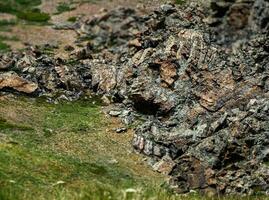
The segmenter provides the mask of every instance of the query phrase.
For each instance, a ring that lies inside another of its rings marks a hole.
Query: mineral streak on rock
[[[20,78],[29,80],[38,85],[37,93],[52,96],[62,92],[70,99],[79,97],[82,92],[89,90],[102,95],[122,108],[111,116],[120,116],[127,125],[141,118],[143,123],[136,127],[133,143],[135,149],[155,160],[154,169],[168,175],[170,179],[169,183],[174,190],[181,193],[197,190],[204,192],[227,194],[253,194],[258,191],[269,194],[269,34],[269,2],[265,0],[246,0],[218,1],[212,0],[210,8],[204,9],[197,4],[190,3],[180,8],[170,4],[162,6],[158,9],[146,15],[142,15],[130,8],[119,8],[101,14],[90,20],[81,21],[74,25],[74,29],[82,36],[76,42],[83,44],[83,37],[92,38],[87,46],[70,52],[71,61],[45,55],[37,48],[31,48],[23,53],[9,53],[0,57],[0,77],[5,76],[6,71],[15,70]]]

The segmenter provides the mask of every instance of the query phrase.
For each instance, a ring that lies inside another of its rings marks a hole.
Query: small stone
[[[36,70],[36,68],[34,67],[29,67],[27,71],[30,73],[34,73]]]
[[[210,16],[211,17],[208,17],[204,19],[203,18],[203,22],[211,26],[218,25],[216,24],[220,23],[221,20],[217,18],[214,18]]]
[[[119,163],[116,159],[112,159],[107,162],[110,164],[118,164]]]
[[[51,134],[55,131],[51,130],[53,129],[48,128],[44,129],[44,132],[50,134]]]
[[[171,159],[172,158],[168,156],[164,156],[160,161],[154,164],[153,168],[154,170],[166,175],[169,175],[175,165],[175,162]]]
[[[70,45],[66,45],[64,48],[65,51],[72,51],[76,49],[74,47]]]
[[[65,95],[63,94],[57,99],[62,100],[69,101],[69,98]]]
[[[158,156],[156,157],[160,157],[164,155],[166,151],[165,151],[164,147],[163,147],[159,145],[154,145],[153,150],[153,155]]]
[[[153,142],[149,140],[145,140],[145,143],[143,153],[147,155],[152,155],[153,151]]]
[[[115,129],[116,133],[123,133],[127,132],[127,128],[123,127],[119,128],[117,128]]]
[[[164,4],[162,5],[161,6],[161,10],[166,13],[171,13],[176,11],[175,7],[173,5],[169,4]]]
[[[129,40],[128,45],[131,46],[138,47],[142,47],[142,45],[139,40],[140,39],[135,39],[130,41]]]
[[[0,70],[5,70],[11,67],[14,62],[15,61],[11,58],[10,58],[6,55],[1,56],[0,54]]]
[[[53,186],[62,185],[66,183],[65,181],[60,181],[62,180],[58,181],[55,183],[51,185]]]
[[[108,114],[113,117],[117,117],[123,112],[115,110],[111,110],[111,112],[110,110]]]
[[[107,105],[111,104],[111,101],[107,95],[103,95],[101,98],[102,102]]]

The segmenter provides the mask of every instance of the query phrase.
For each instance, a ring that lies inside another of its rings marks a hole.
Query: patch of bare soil
[[[69,30],[56,30],[49,26],[45,26],[27,25],[18,25],[13,28],[12,32],[19,38],[21,42],[36,45],[48,44],[59,45],[59,46],[71,44],[75,41],[76,32]],[[13,48],[17,48],[19,46],[13,46]]]

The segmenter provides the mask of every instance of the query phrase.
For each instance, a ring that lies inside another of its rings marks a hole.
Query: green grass
[[[41,0],[0,0],[0,12],[6,13],[15,14],[20,11],[23,10],[27,10],[32,8],[41,4]]]
[[[174,0],[174,3],[177,4],[181,5],[185,3],[185,0]]]
[[[47,22],[50,18],[49,14],[41,12],[40,10],[35,7],[41,4],[41,0],[0,0],[0,12],[7,13],[9,13],[15,15],[20,19],[32,22]]]
[[[70,3],[74,4],[78,4],[91,3],[96,3],[99,1],[97,0],[71,0]]]
[[[50,21],[50,15],[46,13],[43,13],[37,10],[30,10],[26,11],[18,12],[17,15],[18,18],[21,19],[32,22],[48,22],[49,19]]]
[[[11,31],[11,27],[17,24],[17,21],[15,20],[0,20],[0,32],[9,32]]]
[[[3,52],[9,51],[10,50],[10,46],[7,44],[0,40],[0,53]]]
[[[5,26],[10,26],[15,25],[18,23],[14,20],[0,20],[0,27]]]
[[[14,36],[9,37],[11,36],[0,35],[0,40],[11,41],[19,41],[18,37]]]
[[[0,139],[0,199],[99,199],[117,199],[124,194],[125,189],[136,187],[144,187],[147,183],[146,179],[142,178],[135,173],[133,167],[129,169],[125,160],[127,156],[125,147],[112,140],[109,136],[104,133],[104,128],[107,124],[100,112],[100,106],[84,101],[80,102],[68,103],[67,102],[56,105],[48,104],[43,102],[16,101],[12,102],[0,102],[1,109],[0,128],[1,132]],[[19,115],[11,119],[5,119],[5,109],[9,110],[10,114]],[[8,137],[7,141],[1,143],[1,135]],[[115,157],[119,163],[110,163]]]
[[[69,17],[67,21],[72,22],[76,22],[77,18],[78,17],[72,16],[74,17]]]
[[[12,27],[10,26],[0,26],[0,32],[11,32],[12,31]]]
[[[27,131],[31,131],[33,130],[32,127],[27,126],[18,124],[13,124],[4,119],[0,118],[0,129],[3,130],[16,130]]]
[[[3,164],[1,167],[1,180],[6,180],[1,182],[0,194],[12,194],[8,196],[12,199],[20,199],[21,194],[26,199],[35,199],[35,197],[48,199],[52,199],[58,196],[59,193],[64,193],[66,191],[73,195],[78,195],[94,194],[98,190],[102,190],[112,194],[110,191],[111,185],[116,182],[118,183],[118,187],[131,185],[132,179],[128,172],[116,170],[102,163],[98,163],[89,161],[83,161],[78,158],[70,156],[55,154],[49,151],[44,151],[27,148],[22,147],[18,145],[2,145],[0,148],[0,159]],[[27,188],[31,190],[31,193],[27,192]]]
[[[60,13],[71,11],[75,9],[74,7],[71,7],[70,3],[68,3],[62,2],[58,4],[57,9],[57,13],[55,14],[62,14]]]
[[[5,52],[10,51],[10,46],[5,42],[8,41],[19,41],[18,37],[14,36],[12,36],[0,35],[0,53],[1,53]],[[0,21],[0,30],[3,32],[11,31],[9,29],[11,24],[13,24],[13,22],[5,21]]]

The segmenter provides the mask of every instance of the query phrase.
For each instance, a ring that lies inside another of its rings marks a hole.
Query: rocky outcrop
[[[21,77],[38,84],[38,94],[51,95],[63,92],[68,97],[79,96],[80,92],[88,89],[112,102],[117,103],[121,109],[116,112],[110,112],[110,116],[118,116],[128,125],[136,120],[142,119],[135,130],[133,145],[136,150],[151,158],[154,169],[169,176],[171,188],[180,193],[185,193],[195,189],[204,192],[224,194],[253,194],[258,191],[268,195],[269,189],[269,103],[269,69],[268,0],[250,0],[212,1],[210,9],[204,10],[197,4],[191,3],[181,8],[168,4],[144,16],[129,8],[121,8],[100,14],[93,19],[79,22],[74,26],[80,36],[76,42],[82,46],[84,38],[91,38],[87,45],[70,53],[70,60],[49,57],[34,48],[23,54],[15,54],[10,62],[6,59],[11,56],[5,55],[0,64],[3,70],[15,69]],[[13,63],[8,68],[6,63]]]
[[[267,14],[263,1],[233,1],[225,2],[215,1],[211,3],[212,8],[210,18],[192,4],[181,10],[171,5],[165,5],[148,16],[135,16],[137,22],[125,16],[127,11],[134,18],[134,11],[120,9],[116,15],[111,12],[106,14],[106,18],[98,17],[87,24],[90,36],[105,44],[104,51],[98,46],[100,52],[97,57],[102,65],[101,69],[105,69],[111,71],[109,76],[97,70],[95,75],[109,77],[105,79],[101,78],[97,90],[101,94],[109,94],[116,99],[120,99],[125,107],[146,116],[146,122],[137,128],[133,141],[133,145],[136,150],[150,157],[155,160],[154,169],[170,176],[170,185],[178,192],[183,193],[193,190],[215,193],[232,194],[238,193],[251,194],[259,190],[265,192],[269,190],[268,171],[268,126],[268,67],[269,55],[267,42],[269,38],[265,31],[266,25],[260,23]],[[120,28],[122,34],[115,34],[113,30],[113,21],[124,21],[128,19],[129,24]],[[108,46],[108,40],[116,42],[117,46]],[[256,13],[260,8],[264,14],[259,17]],[[99,31],[95,36],[93,29]],[[89,65],[95,65],[89,60]],[[135,32],[130,35],[131,30]],[[107,61],[108,54],[110,59]]]
[[[34,95],[51,97],[56,98],[61,96],[65,96],[65,98],[70,100],[77,99],[87,90],[89,90],[89,73],[87,67],[83,66],[78,60],[74,60],[70,58],[70,60],[64,60],[60,58],[51,56],[45,53],[44,49],[53,48],[48,45],[46,46],[34,47],[30,47],[23,52],[10,52],[3,55],[0,59],[0,72],[2,71],[4,77],[10,71],[17,75],[9,75],[9,80],[3,79],[6,86],[0,87],[3,88],[10,87],[20,92],[25,92]],[[23,85],[28,88],[21,91],[20,84],[25,84]],[[17,82],[21,79],[20,83]]]

